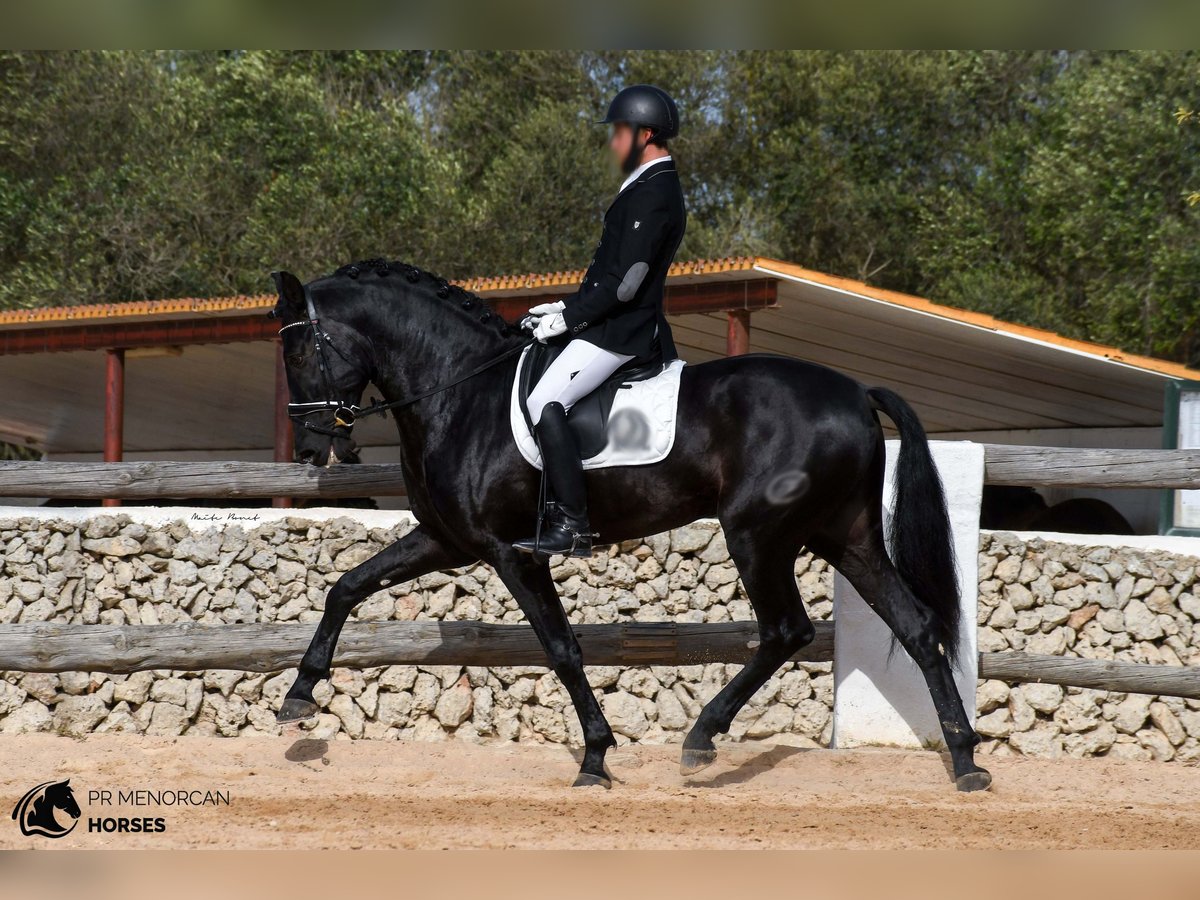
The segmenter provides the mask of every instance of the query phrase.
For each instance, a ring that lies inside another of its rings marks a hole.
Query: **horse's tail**
[[[866,391],[872,406],[887,415],[898,429],[901,442],[895,473],[895,502],[889,529],[890,553],[894,565],[918,601],[933,614],[939,642],[952,663],[958,652],[961,608],[948,510],[941,480],[934,464],[926,434],[915,412],[903,398],[887,388],[874,387]]]

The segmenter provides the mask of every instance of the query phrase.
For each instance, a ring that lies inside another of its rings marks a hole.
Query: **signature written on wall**
[[[257,522],[261,519],[259,513],[246,513],[231,511],[223,511],[219,512],[191,512],[189,521],[198,522]]]

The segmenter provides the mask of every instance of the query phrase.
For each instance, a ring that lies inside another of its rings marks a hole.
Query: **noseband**
[[[466,381],[519,353],[534,342],[532,338],[510,348],[456,379],[411,397],[386,403],[376,400],[366,407],[335,398],[326,351],[327,346],[353,367],[354,363],[333,341],[328,333],[322,329],[312,298],[306,287],[304,293],[308,318],[282,326],[279,333],[293,327],[311,327],[324,393],[328,399],[288,404],[288,416],[294,420],[301,420],[304,429],[330,437],[347,437],[359,417],[380,415],[388,411],[405,407],[442,392]],[[334,414],[334,428],[328,428],[314,423],[307,418],[313,414],[332,410]]]

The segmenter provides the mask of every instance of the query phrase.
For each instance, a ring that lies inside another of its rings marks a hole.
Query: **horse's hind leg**
[[[952,760],[957,787],[961,791],[985,790],[992,783],[990,774],[974,762],[974,748],[980,741],[966,714],[945,650],[938,641],[932,613],[919,603],[888,557],[879,524],[858,528],[849,546],[839,555],[826,556],[850,582],[864,600],[889,626],[903,647],[920,668],[927,683]]]
[[[760,644],[752,659],[703,709],[684,741],[680,767],[684,775],[692,774],[711,764],[717,758],[713,737],[728,730],[736,714],[784,662],[813,640],[816,633],[805,609],[794,578],[794,564],[800,548],[799,542],[774,540],[761,531],[734,530],[727,525],[725,531],[728,546],[758,620]]]
[[[298,675],[275,717],[279,723],[295,722],[315,715],[319,711],[311,693],[317,683],[328,676],[337,640],[348,616],[355,606],[390,583],[404,582],[436,570],[465,565],[475,561],[463,552],[448,546],[421,525],[398,541],[343,575],[329,591],[321,620],[300,665]]]

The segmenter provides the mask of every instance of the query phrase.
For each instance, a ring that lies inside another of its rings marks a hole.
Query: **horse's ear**
[[[278,271],[271,274],[281,301],[284,305],[301,311],[305,309],[305,303],[303,286],[297,277],[288,271]]]

